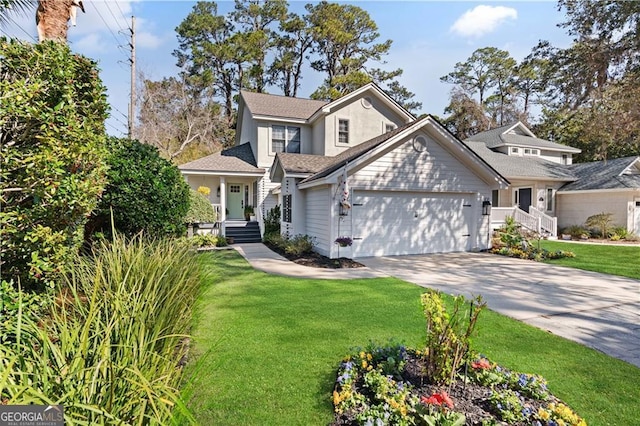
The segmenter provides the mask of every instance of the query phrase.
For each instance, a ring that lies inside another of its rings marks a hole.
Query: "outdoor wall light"
[[[220,198],[220,188],[218,185],[217,190],[217,197]]]
[[[544,198],[542,197],[540,197],[538,201],[540,202],[544,202]]]
[[[484,200],[482,204],[482,215],[486,216],[490,215],[491,211],[491,202],[488,200]]]

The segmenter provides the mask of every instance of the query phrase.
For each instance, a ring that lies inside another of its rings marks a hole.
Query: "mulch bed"
[[[364,265],[351,259],[342,257],[337,259],[332,259],[314,252],[308,253],[301,255],[296,255],[287,253],[275,246],[264,243],[268,248],[295,263],[305,266],[320,268],[336,269],[347,268],[355,268],[364,267]]]

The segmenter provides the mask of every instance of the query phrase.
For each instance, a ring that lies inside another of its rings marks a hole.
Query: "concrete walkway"
[[[583,344],[640,367],[640,281],[575,269],[481,253],[462,253],[366,258],[356,259],[368,267],[336,270],[306,267],[291,262],[273,252],[260,243],[234,245],[235,249],[255,268],[269,273],[303,278],[348,279],[393,276],[424,287],[437,289],[450,294],[482,295],[491,309],[552,333]]]

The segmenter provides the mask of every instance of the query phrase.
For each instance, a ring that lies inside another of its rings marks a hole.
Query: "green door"
[[[244,219],[243,192],[243,186],[245,185],[240,184],[230,183],[228,186],[227,199],[228,219]]]

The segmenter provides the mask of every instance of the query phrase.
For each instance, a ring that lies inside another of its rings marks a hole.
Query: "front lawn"
[[[576,257],[550,260],[546,260],[545,263],[555,264],[565,266],[586,270],[640,279],[640,246],[630,246],[574,243],[555,241],[541,241],[541,247],[550,251],[565,250],[575,253]]]
[[[204,253],[201,258],[206,265],[205,287],[199,301],[193,333],[192,358],[185,374],[184,397],[201,425],[295,425],[327,425],[333,418],[331,397],[339,361],[356,346],[366,346],[370,339],[385,344],[391,337],[412,347],[420,347],[424,340],[426,322],[422,315],[419,296],[424,289],[397,279],[389,278],[354,280],[310,280],[269,275],[254,270],[235,251]],[[494,361],[515,370],[540,374],[548,379],[551,391],[566,402],[592,425],[633,424],[637,419],[637,408],[640,404],[640,369],[587,348],[487,310],[480,317],[475,347]]]

